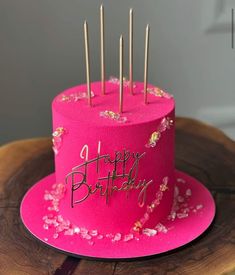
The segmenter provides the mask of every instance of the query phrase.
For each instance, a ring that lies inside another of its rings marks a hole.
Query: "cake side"
[[[115,111],[116,105],[118,84],[106,82],[107,95],[103,96],[99,95],[100,83],[92,83],[92,89],[94,93],[93,108],[87,107],[86,100],[81,95],[85,87],[83,85],[67,90],[55,98],[52,106],[53,110],[53,124],[54,134],[59,128],[61,132],[58,140],[54,139],[54,146],[56,150],[55,160],[57,181],[66,185],[66,193],[60,204],[60,213],[76,225],[91,230],[97,230],[105,234],[110,233],[114,234],[118,232],[127,233],[131,230],[138,231],[145,227],[153,227],[163,218],[169,214],[173,200],[174,174],[174,100],[164,92],[164,96],[150,94],[149,99],[150,103],[146,106],[142,102],[143,92],[143,83],[135,83],[135,95],[125,96],[124,111],[119,117]],[[75,99],[76,94],[82,97]]]

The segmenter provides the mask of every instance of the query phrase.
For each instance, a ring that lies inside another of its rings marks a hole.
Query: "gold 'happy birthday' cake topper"
[[[105,84],[105,32],[104,9],[103,3],[100,7],[100,50],[101,84],[101,94],[105,96],[106,91]],[[89,41],[88,24],[86,20],[84,23],[84,35],[85,55],[86,71],[87,93],[87,97],[89,106],[92,106],[91,86],[90,75],[90,64]],[[133,9],[130,9],[129,14],[129,89],[132,96],[134,93],[133,88]],[[122,34],[119,40],[119,113],[121,114],[123,111],[123,60],[124,42]],[[146,28],[145,41],[144,64],[144,103],[147,104],[148,102],[147,98],[148,92],[148,71],[149,49],[149,38],[150,28],[148,24]]]
[[[89,160],[89,149],[88,145],[84,145],[80,153],[80,157],[86,161],[73,168],[71,172],[66,177],[65,183],[71,186],[71,208],[75,205],[83,202],[93,195],[97,193],[101,196],[105,197],[106,205],[115,192],[126,192],[126,196],[128,199],[128,195],[131,190],[140,190],[138,197],[138,203],[139,207],[143,207],[145,205],[148,187],[154,181],[143,179],[138,179],[139,164],[141,159],[144,157],[145,153],[131,152],[127,150],[120,151],[116,151],[113,158],[110,154],[100,154],[101,144],[99,141],[98,145],[97,156]],[[96,167],[96,172],[95,183],[91,184],[88,184],[89,173],[89,169],[94,168],[94,164]],[[103,168],[101,173],[99,167],[100,163]],[[105,172],[106,170],[107,174],[101,174]],[[82,192],[78,191],[82,190]]]

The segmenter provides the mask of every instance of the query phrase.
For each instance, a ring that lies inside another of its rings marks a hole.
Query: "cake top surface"
[[[138,124],[156,120],[168,115],[172,110],[173,112],[175,106],[173,97],[159,88],[149,84],[148,87],[148,104],[144,104],[144,83],[139,82],[135,82],[133,91],[135,95],[131,95],[128,86],[128,81],[124,80],[123,97],[123,113],[119,114],[119,86],[118,79],[113,78],[106,82],[106,95],[101,95],[101,82],[95,82],[91,83],[92,99],[92,107],[88,105],[87,94],[87,86],[84,84],[70,88],[61,93],[55,97],[52,104],[54,111],[66,118],[71,119],[71,121],[87,124],[93,124],[103,126],[115,126],[119,125],[121,126]]]

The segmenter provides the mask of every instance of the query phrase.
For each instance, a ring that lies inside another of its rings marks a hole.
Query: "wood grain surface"
[[[220,131],[210,126],[191,119],[177,118],[176,129],[176,168],[186,172],[203,182],[211,191],[216,201],[217,212],[216,217],[211,227],[199,238],[181,249],[148,259],[128,262],[103,262],[83,260],[70,257],[46,247],[27,232],[21,223],[19,215],[19,208],[20,202],[27,189],[37,181],[53,171],[53,154],[51,148],[51,142],[49,138],[42,138],[17,141],[0,147],[0,274],[6,275],[23,274],[63,274],[116,274],[128,275],[169,274],[210,274],[214,275],[221,274],[235,274],[235,142],[231,140]]]

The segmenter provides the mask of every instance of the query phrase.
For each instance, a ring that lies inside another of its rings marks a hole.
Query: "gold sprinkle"
[[[142,223],[141,225],[140,221],[136,221],[138,222],[135,222],[133,229],[135,231],[140,231],[141,227],[142,229]]]
[[[164,191],[168,190],[168,188],[167,183],[164,183],[160,185],[160,191],[164,192]]]
[[[154,131],[156,132],[153,132],[151,136],[150,141],[153,142],[157,141],[160,137],[160,132],[158,131]]]
[[[164,93],[160,88],[156,87],[151,87],[147,89],[147,92],[154,95],[159,97],[163,97],[164,95]]]

